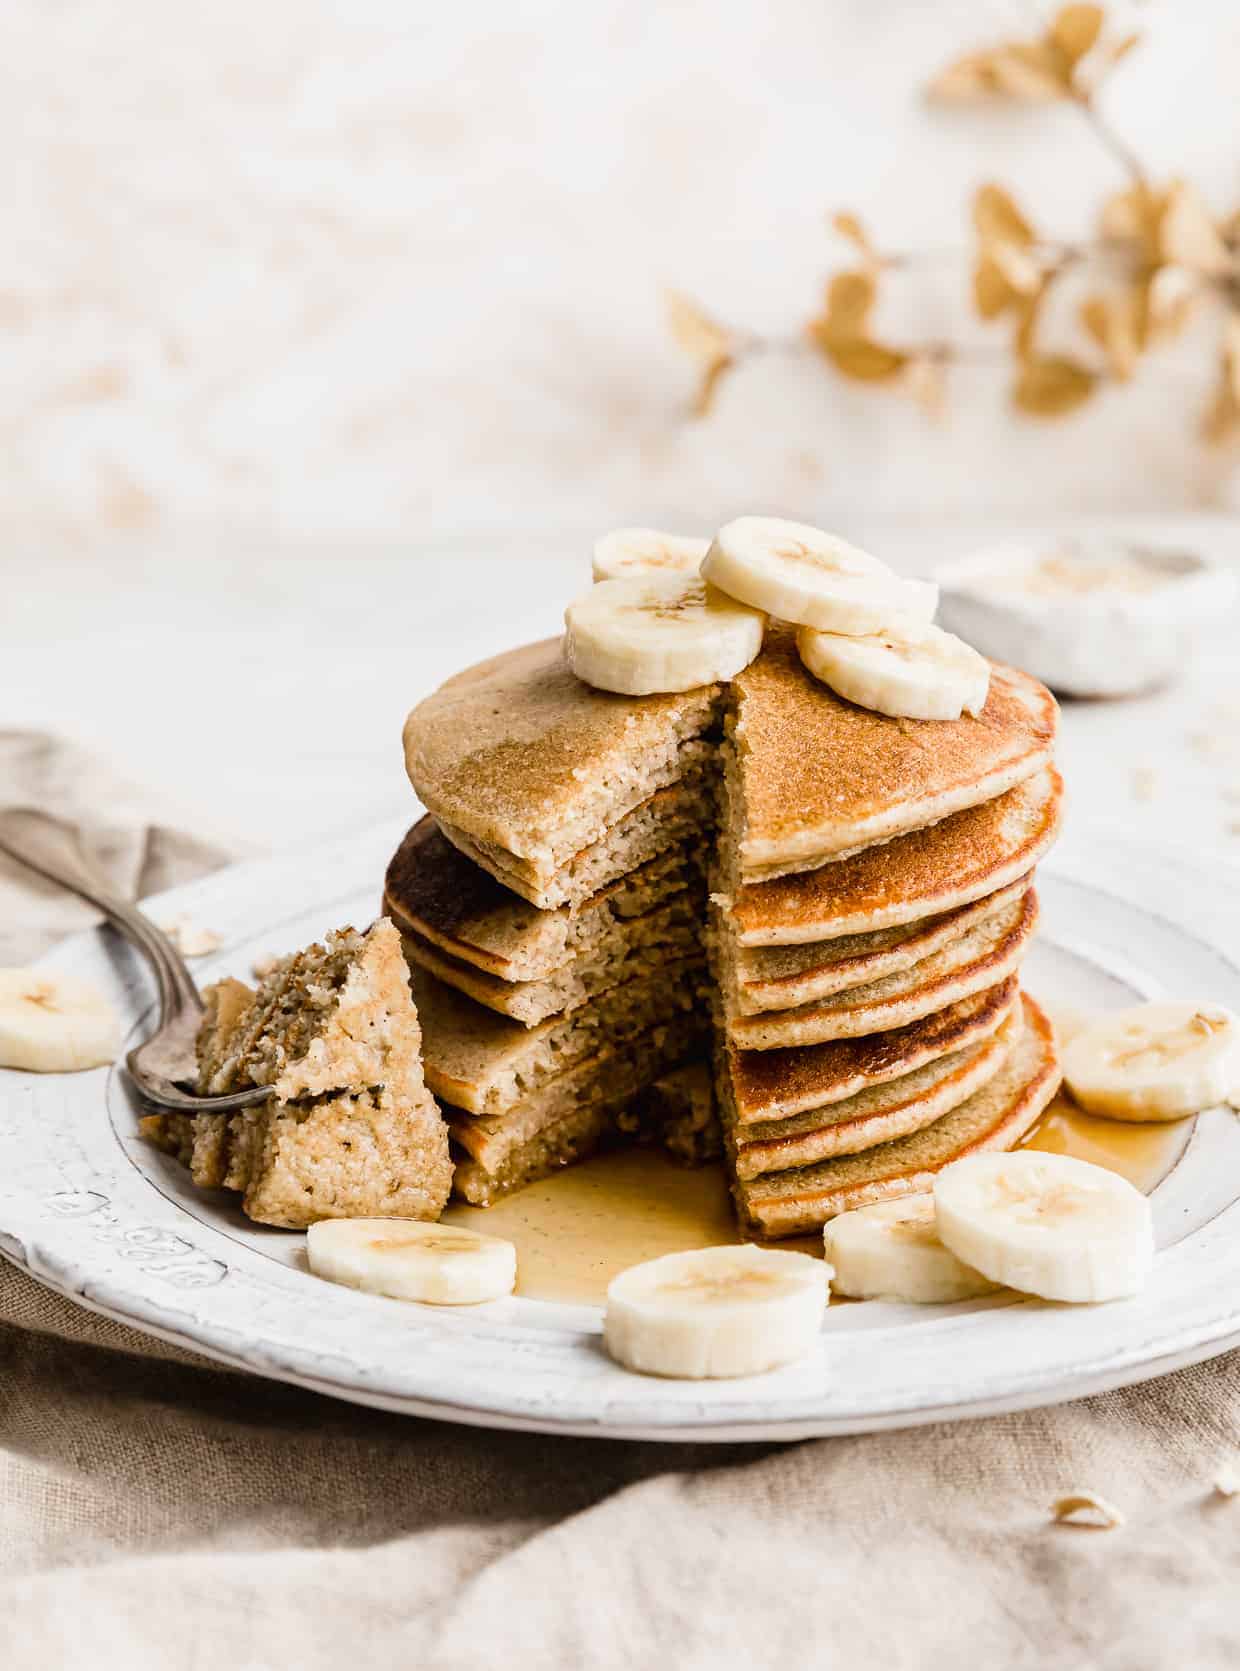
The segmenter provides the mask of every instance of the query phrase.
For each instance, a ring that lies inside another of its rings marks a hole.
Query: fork
[[[132,904],[116,895],[91,867],[72,831],[36,809],[11,808],[0,811],[0,851],[94,905],[146,960],[154,976],[158,995],[159,1020],[154,1033],[127,1054],[126,1067],[143,1099],[161,1108],[182,1113],[222,1113],[258,1104],[271,1094],[262,1086],[216,1096],[199,1096],[181,1088],[196,1081],[195,1039],[203,1012],[202,999],[184,961],[168,937]]]

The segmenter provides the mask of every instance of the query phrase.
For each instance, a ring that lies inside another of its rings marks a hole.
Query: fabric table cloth
[[[1240,1497],[1219,1489],[1240,1465],[1240,1353],[1112,1395],[1002,1418],[790,1445],[664,1445],[495,1433],[362,1409],[214,1365],[81,1310],[0,1259],[0,1665],[8,1671],[79,1667],[334,1671],[341,1665],[397,1665],[432,1671],[478,1667],[942,1667],[1230,1667],[1240,1663]],[[93,759],[50,737],[0,732],[0,805],[35,805],[71,823],[118,887],[136,898],[224,863],[228,855],[143,814],[143,800]],[[0,962],[24,962],[92,919],[88,910],[0,857]],[[1054,1523],[1051,1504],[1075,1490],[1096,1491],[1123,1512],[1124,1524],[1101,1531]]]

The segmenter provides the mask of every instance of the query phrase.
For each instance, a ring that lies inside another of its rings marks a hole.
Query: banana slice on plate
[[[798,652],[809,671],[847,700],[887,716],[932,720],[956,720],[965,712],[975,715],[986,705],[991,667],[985,658],[961,640],[928,622],[909,619],[891,622],[880,632],[857,637],[802,628],[797,633]]]
[[[312,1224],[307,1233],[307,1258],[313,1274],[352,1288],[397,1299],[440,1305],[468,1305],[498,1299],[512,1292],[516,1278],[516,1248],[510,1241],[452,1226],[396,1218],[328,1219]]]
[[[659,572],[696,575],[711,543],[705,538],[678,535],[647,528],[621,528],[604,535],[595,543],[593,551],[593,576],[596,581],[626,577],[647,572]]]
[[[872,634],[902,615],[930,621],[938,604],[938,587],[932,583],[902,579],[881,561],[837,537],[808,525],[774,518],[741,516],[718,530],[701,567],[703,576],[730,596],[781,619],[835,633]]]
[[[926,1193],[874,1204],[844,1213],[828,1222],[824,1229],[825,1256],[834,1269],[833,1290],[854,1298],[891,1300],[921,1304],[960,1301],[993,1292],[997,1285],[959,1260],[938,1237],[933,1195]]]
[[[1150,1202],[1124,1177],[1074,1157],[1031,1150],[970,1155],[945,1167],[935,1180],[934,1199],[939,1238],[958,1258],[993,1281],[1046,1299],[1078,1303],[1111,1300],[1138,1293],[1148,1276],[1155,1256]]]
[[[119,1019],[105,996],[87,981],[52,970],[0,968],[0,1067],[39,1072],[70,1072],[111,1064],[120,1049]]]
[[[603,1335],[609,1353],[624,1366],[648,1374],[691,1379],[735,1377],[761,1373],[791,1362],[809,1350],[818,1334],[829,1296],[830,1267],[808,1255],[744,1245],[715,1247],[667,1255],[630,1268],[614,1278],[608,1288]]]
[[[1175,1001],[1137,1005],[1103,1016],[1074,1035],[1063,1051],[1064,1079],[1074,1099],[1089,1112],[1119,1120],[1158,1121],[1181,1119],[1223,1102],[1240,1091],[1240,1023],[1232,1012],[1219,1004]]]
[[[653,574],[601,581],[566,610],[566,654],[570,666],[580,679],[600,690],[635,695],[682,691],[733,677],[758,656],[766,623],[762,614],[726,596],[696,576]]]

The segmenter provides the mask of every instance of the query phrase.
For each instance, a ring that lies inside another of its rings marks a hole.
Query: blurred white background
[[[292,541],[382,540],[691,517],[704,525],[743,506],[846,522],[858,516],[1194,507],[1235,503],[1226,463],[1195,435],[1214,366],[1188,337],[1070,421],[1043,425],[1008,413],[1003,369],[976,368],[953,378],[948,416],[936,426],[897,393],[844,384],[806,353],[766,357],[734,375],[709,420],[686,418],[693,373],[666,334],[661,293],[672,284],[723,316],[765,332],[794,331],[817,306],[824,274],[848,255],[826,226],[831,209],[854,207],[888,248],[963,246],[969,191],[988,176],[1007,183],[1041,229],[1085,235],[1101,198],[1123,180],[1073,109],[931,110],[919,90],[950,57],[996,38],[1037,32],[1037,6],[963,0],[769,0],[761,6],[554,0],[437,5],[409,0],[218,0],[192,7],[151,0],[9,0],[0,10],[0,121],[9,187],[0,252],[0,489],[7,534],[41,550],[92,548],[103,535]],[[1116,8],[1148,38],[1111,79],[1104,106],[1158,177],[1190,173],[1219,213],[1240,205],[1240,9],[1233,0],[1149,0]],[[964,263],[889,299],[891,329],[967,329]]]

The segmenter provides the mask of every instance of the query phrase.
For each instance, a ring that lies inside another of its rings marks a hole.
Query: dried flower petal
[[[1205,438],[1213,444],[1224,444],[1240,436],[1240,314],[1232,314],[1224,326],[1221,361],[1217,386],[1202,424],[1202,431]]]
[[[973,199],[972,214],[974,228],[981,241],[1027,246],[1035,241],[1035,232],[1020,210],[1013,197],[1002,187],[994,183],[986,183],[978,189]]]
[[[1201,294],[1200,276],[1185,268],[1169,263],[1158,268],[1149,276],[1145,286],[1147,339],[1152,342],[1169,340],[1180,332],[1191,318]]]
[[[874,276],[869,272],[849,271],[835,275],[828,284],[825,322],[828,334],[840,339],[856,337],[862,334],[876,298],[877,288]]]
[[[984,253],[978,258],[973,270],[973,297],[976,310],[981,318],[989,320],[1000,316],[1019,299],[1019,294],[1012,289],[999,263],[990,254]]]
[[[667,298],[668,321],[673,337],[699,369],[699,384],[694,400],[695,415],[704,416],[709,412],[721,377],[734,365],[736,345],[732,332],[710,317],[693,302],[679,293],[671,292]]]
[[[1098,41],[1104,19],[1103,7],[1095,4],[1070,4],[1063,7],[1052,20],[1049,32],[1050,39],[1073,66],[1090,51]]]
[[[1090,1491],[1076,1491],[1057,1500],[1052,1506],[1052,1518],[1059,1523],[1099,1530],[1114,1529],[1125,1524],[1125,1517],[1119,1509],[1099,1495]]]
[[[1231,263],[1230,253],[1208,209],[1196,189],[1187,182],[1178,180],[1169,191],[1159,225],[1158,240],[1161,258],[1209,276],[1219,276],[1229,270]]]
[[[1050,43],[1040,41],[1031,43],[1016,43],[1000,48],[992,57],[991,70],[997,89],[1011,96],[1027,100],[1060,99],[1072,91],[1071,65],[1066,63]]]
[[[935,419],[940,418],[945,408],[946,390],[946,376],[945,367],[942,360],[928,355],[915,355],[908,363],[905,369],[905,381],[913,400],[928,417]]]
[[[907,355],[868,339],[855,339],[824,345],[824,350],[838,370],[846,376],[859,381],[888,381],[898,376],[909,362]]]
[[[829,223],[837,234],[853,244],[866,261],[873,266],[880,266],[880,257],[864,226],[856,215],[847,211],[834,213]]]
[[[1132,50],[1141,43],[1143,36],[1138,32],[1134,32],[1119,38],[1104,48],[1109,67],[1113,68]]]
[[[953,61],[933,79],[926,89],[930,98],[953,102],[962,102],[995,96],[997,89],[991,70],[991,55],[987,53],[972,53]]]
[[[1094,374],[1078,362],[1063,356],[1050,355],[1038,358],[1030,358],[1023,365],[1013,389],[1013,400],[1018,409],[1037,417],[1058,417],[1073,411],[1087,400],[1094,391],[1097,379]]]
[[[1025,364],[1036,358],[1035,340],[1037,327],[1043,303],[1050,290],[1052,280],[1048,274],[1039,290],[1030,296],[1020,299],[1017,311],[1017,323],[1013,338],[1013,347],[1018,360]]]
[[[1145,302],[1144,294],[1140,290],[1089,297],[1081,304],[1080,315],[1082,325],[1104,352],[1111,372],[1120,380],[1127,380],[1135,369],[1144,334]]]

